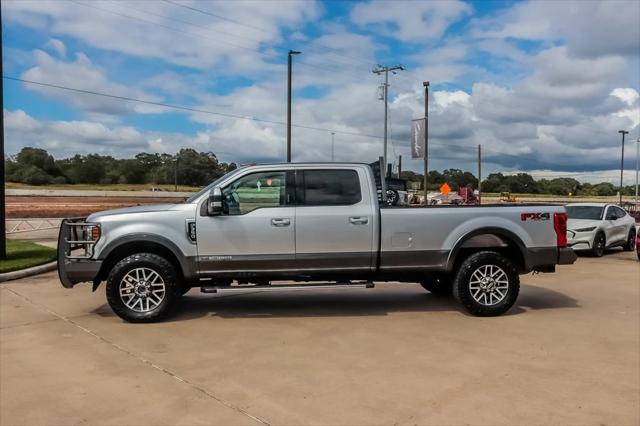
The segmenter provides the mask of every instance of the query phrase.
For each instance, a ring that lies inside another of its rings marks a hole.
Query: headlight
[[[594,230],[597,228],[594,226],[592,227],[591,227],[576,229],[573,231],[577,232],[589,232]]]
[[[87,227],[87,240],[95,242],[99,240],[101,236],[101,228],[99,224],[94,224]]]

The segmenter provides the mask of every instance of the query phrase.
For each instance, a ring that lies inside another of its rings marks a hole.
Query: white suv
[[[594,255],[598,257],[602,256],[606,248],[621,246],[627,251],[633,251],[635,242],[636,234],[634,218],[618,206],[605,203],[574,203],[566,205],[568,217],[567,231],[568,245],[576,251],[589,251]]]

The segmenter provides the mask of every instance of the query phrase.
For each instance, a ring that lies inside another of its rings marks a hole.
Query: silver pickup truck
[[[372,287],[374,281],[416,282],[432,293],[453,295],[469,313],[482,316],[492,316],[504,313],[514,304],[519,292],[519,275],[530,271],[553,272],[557,264],[572,264],[576,258],[566,239],[566,214],[563,206],[529,205],[394,207],[383,202],[384,184],[368,164],[310,163],[248,166],[230,172],[182,203],[134,207],[95,213],[86,218],[65,219],[61,227],[58,245],[58,271],[63,287],[70,288],[81,282],[93,282],[93,291],[105,280],[107,300],[114,312],[126,321],[151,322],[165,317],[184,293],[194,286],[206,293],[249,289],[267,291],[291,288],[302,289]]]

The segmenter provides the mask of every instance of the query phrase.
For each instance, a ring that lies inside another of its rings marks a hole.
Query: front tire
[[[109,274],[106,287],[107,300],[114,313],[127,322],[138,323],[154,322],[165,318],[181,295],[183,288],[179,281],[174,266],[167,260],[159,255],[148,253],[138,253],[124,258],[115,265]]]
[[[630,229],[626,243],[623,246],[623,250],[626,251],[633,251],[635,250],[635,246],[636,236],[635,226],[632,225],[631,229]]]
[[[592,247],[591,254],[596,257],[603,257],[606,246],[606,241],[604,233],[600,232],[598,232],[595,237],[593,243]]]
[[[453,282],[453,294],[456,300],[470,313],[477,316],[497,316],[503,314],[511,308],[518,297],[520,286],[518,271],[513,262],[501,254],[490,251],[481,251],[471,255],[460,265]]]

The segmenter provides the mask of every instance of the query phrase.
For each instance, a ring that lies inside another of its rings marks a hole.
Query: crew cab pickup
[[[165,317],[184,293],[194,286],[207,293],[249,289],[267,291],[291,288],[302,289],[372,287],[373,281],[416,282],[432,293],[453,295],[468,312],[482,317],[503,314],[514,304],[519,292],[519,275],[532,271],[553,272],[557,264],[572,264],[576,257],[566,240],[566,214],[563,206],[543,205],[518,205],[393,207],[382,201],[385,186],[369,165],[352,163],[305,163],[249,166],[232,171],[181,203],[132,207],[96,213],[86,218],[65,219],[61,226],[58,244],[58,271],[63,287],[70,288],[81,282],[92,282],[94,291],[105,280],[108,303],[117,315],[129,322],[151,322]]]

